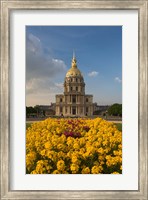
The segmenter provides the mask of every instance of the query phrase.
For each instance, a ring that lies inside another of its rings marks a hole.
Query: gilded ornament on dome
[[[76,59],[77,58],[73,57],[71,67],[68,71],[66,75],[66,77],[77,76],[81,76],[82,78],[82,75],[80,71],[77,67]]]

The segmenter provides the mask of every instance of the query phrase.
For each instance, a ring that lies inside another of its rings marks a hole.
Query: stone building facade
[[[94,109],[93,100],[93,95],[91,95],[85,94],[85,84],[83,76],[77,66],[77,62],[75,56],[73,56],[71,66],[71,68],[67,71],[64,82],[64,93],[62,94],[56,95],[56,103],[55,107],[56,115],[59,116],[63,115],[66,116],[77,116],[81,117],[86,116],[92,116],[93,114]]]

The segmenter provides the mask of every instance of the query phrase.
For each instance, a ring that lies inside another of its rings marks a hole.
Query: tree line
[[[121,104],[116,103],[108,107],[108,109],[103,109],[102,111],[102,109],[94,111],[94,113],[92,114],[97,115],[102,115],[107,116],[105,115],[114,116],[120,116],[121,118],[122,114],[122,104]]]
[[[116,104],[114,104],[108,108],[107,113],[108,111],[108,115],[117,116],[122,116],[122,104],[114,103]]]
[[[39,106],[33,106],[35,107],[30,106],[28,107],[26,107],[26,115],[27,117],[35,115],[33,116],[35,116],[39,115],[41,111]]]
[[[114,103],[116,104],[114,104],[111,106],[105,111],[103,111],[103,112],[105,115],[116,116],[120,116],[121,118],[122,114],[122,104]],[[41,110],[40,106],[37,106],[37,105],[33,107],[32,106],[26,107],[26,115],[27,117],[32,116],[37,116],[41,114],[44,116],[45,116],[45,111],[43,110]],[[94,115],[98,115],[102,114],[102,111],[103,110],[98,110],[94,112]]]

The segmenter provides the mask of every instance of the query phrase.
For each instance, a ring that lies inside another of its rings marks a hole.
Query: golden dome
[[[66,72],[66,77],[77,76],[82,76],[82,75],[79,69],[71,69],[73,68],[69,69],[67,73]]]
[[[72,64],[71,62],[71,67],[66,74],[66,77],[70,77],[79,76],[83,77],[82,76],[81,72],[80,71],[77,67],[77,62],[75,57],[73,55]]]

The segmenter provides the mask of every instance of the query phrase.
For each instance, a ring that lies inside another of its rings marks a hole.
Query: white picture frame
[[[147,107],[147,84],[148,86],[147,77],[147,9],[147,1],[128,1],[128,3],[123,1],[89,1],[85,2],[81,1],[38,1],[38,3],[35,1],[25,1],[1,1],[2,12],[1,15],[1,72],[1,143],[1,199],[63,199],[117,199],[147,199],[147,153]],[[138,136],[139,142],[139,179],[138,181],[139,185],[139,189],[136,191],[93,191],[75,191],[77,190],[71,191],[58,191],[60,190],[52,191],[14,191],[10,190],[10,131],[10,86],[10,74],[9,69],[11,72],[10,55],[10,12],[13,10],[42,10],[52,9],[62,10],[68,9],[68,10],[72,9],[77,10],[77,9],[100,10],[122,10],[120,9],[129,10],[138,10],[139,28],[138,33],[139,31],[139,49],[138,47],[139,55],[139,74],[138,81],[139,91],[138,95],[139,103],[139,124]]]

